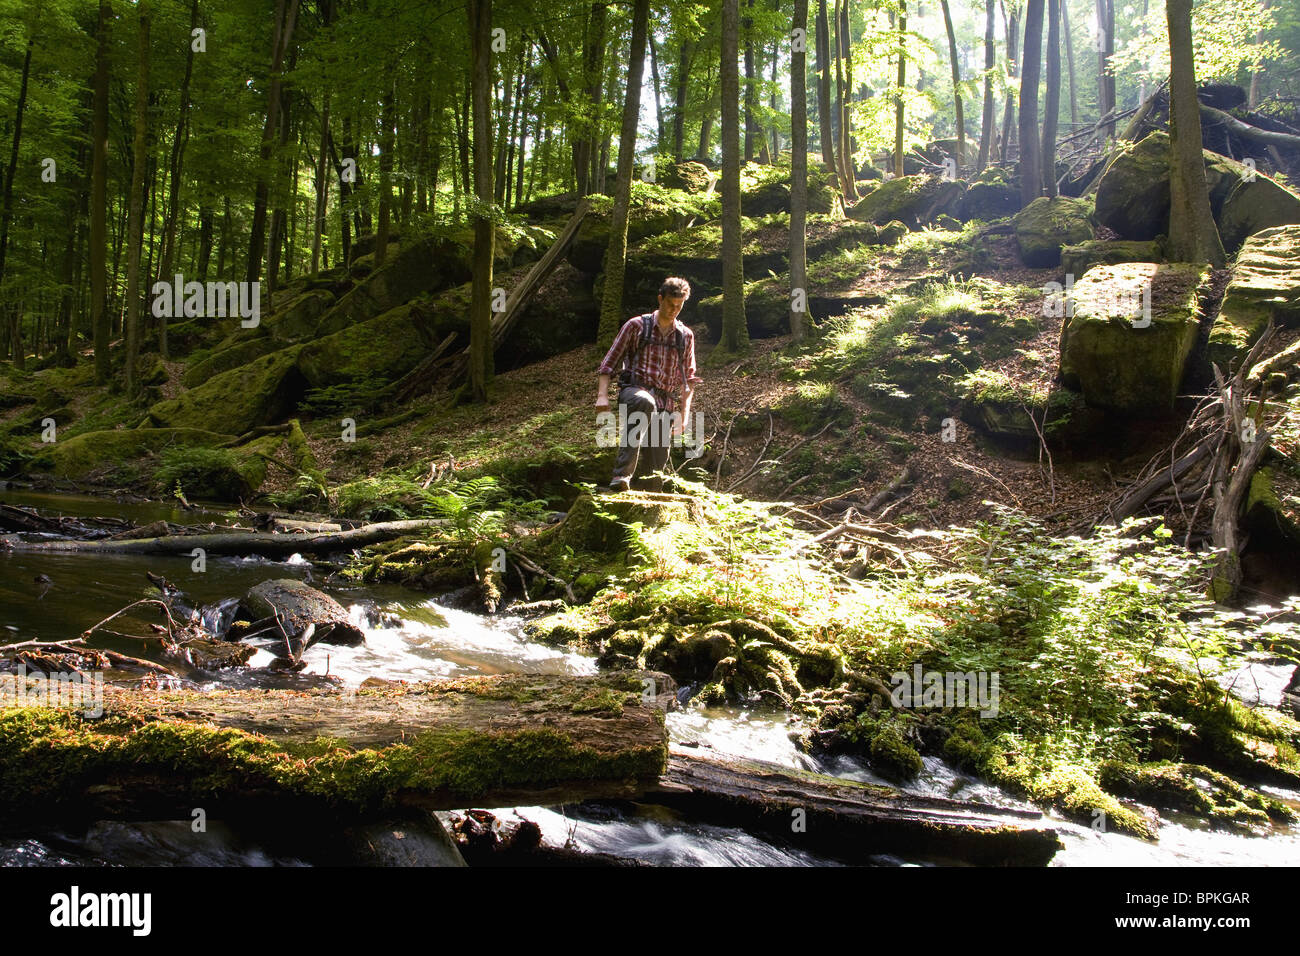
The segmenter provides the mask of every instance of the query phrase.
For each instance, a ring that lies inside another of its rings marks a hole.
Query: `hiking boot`
[[[615,493],[626,492],[630,490],[630,479],[626,478],[614,478],[608,486],[611,493]]]

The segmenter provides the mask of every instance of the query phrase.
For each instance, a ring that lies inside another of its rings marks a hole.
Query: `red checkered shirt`
[[[697,383],[693,332],[678,319],[665,337],[660,328],[656,309],[650,340],[636,354],[632,363],[634,378],[638,385],[654,389],[661,410],[670,412],[676,409],[676,398],[682,387],[682,371],[675,340],[675,330],[681,330],[684,337],[686,374],[690,387]],[[635,347],[641,334],[642,320],[639,316],[627,321],[620,330],[596,374],[615,376],[623,364],[625,354]]]

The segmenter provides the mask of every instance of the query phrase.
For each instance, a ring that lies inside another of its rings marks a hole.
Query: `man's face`
[[[667,297],[661,294],[658,297],[660,317],[669,320],[675,320],[681,311],[688,297],[684,296],[680,297]]]

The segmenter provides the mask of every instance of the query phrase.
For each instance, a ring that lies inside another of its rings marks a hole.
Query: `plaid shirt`
[[[676,397],[682,387],[683,374],[675,341],[675,330],[681,330],[684,337],[684,352],[687,380],[691,387],[697,382],[693,332],[678,319],[665,337],[661,330],[656,309],[650,339],[634,357],[632,365],[634,379],[639,386],[651,388],[655,393],[661,410],[670,412],[676,409]],[[616,377],[626,355],[635,347],[641,334],[642,319],[638,316],[627,321],[620,330],[596,374]]]

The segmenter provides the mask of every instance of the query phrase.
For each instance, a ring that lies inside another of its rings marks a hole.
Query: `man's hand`
[[[610,408],[610,404],[608,396],[608,391],[610,383],[610,375],[600,375],[598,378],[598,389],[596,403],[596,409],[597,413],[609,412]]]

